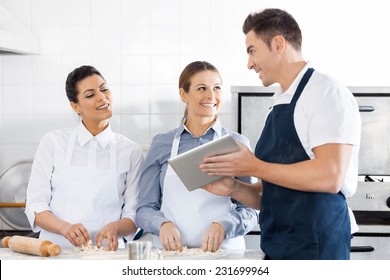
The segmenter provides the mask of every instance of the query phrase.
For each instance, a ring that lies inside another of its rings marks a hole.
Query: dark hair
[[[94,75],[98,75],[104,79],[105,80],[98,70],[93,67],[93,66],[84,65],[75,69],[71,72],[68,75],[66,80],[65,87],[67,97],[70,102],[78,103],[78,101],[77,94],[78,96],[77,87],[77,83],[86,78],[87,77]]]
[[[243,31],[245,35],[252,30],[266,43],[269,48],[271,48],[271,41],[276,35],[280,35],[284,37],[286,41],[290,43],[296,50],[301,50],[302,40],[302,36],[301,31],[298,24],[292,16],[287,12],[283,10],[279,9],[265,9],[261,11],[249,14],[245,20],[243,26]]]
[[[215,66],[210,63],[206,61],[194,61],[186,66],[183,70],[179,78],[179,89],[182,88],[186,92],[188,92],[191,84],[191,78],[196,74],[199,72],[209,70],[209,71],[213,71],[219,74],[219,72]]]

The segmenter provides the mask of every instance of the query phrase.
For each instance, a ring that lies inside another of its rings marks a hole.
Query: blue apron
[[[268,259],[350,259],[350,243],[351,239],[350,222],[345,198],[340,192],[336,194],[298,191],[279,186],[262,180],[263,190],[260,212],[261,248]],[[296,103],[315,69],[309,68],[301,80],[290,104],[284,104],[276,105],[268,116],[262,133],[255,149],[255,155],[261,160],[272,163],[285,164],[292,164],[310,159],[299,140],[294,124],[294,111]]]

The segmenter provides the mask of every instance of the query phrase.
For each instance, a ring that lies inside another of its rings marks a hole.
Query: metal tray
[[[19,203],[25,203],[27,185],[30,177],[32,164],[32,160],[26,160],[17,162],[2,172],[0,176],[0,202],[12,204]],[[0,217],[7,225],[16,230],[31,230],[28,220],[24,212],[25,208],[23,207],[0,207]]]

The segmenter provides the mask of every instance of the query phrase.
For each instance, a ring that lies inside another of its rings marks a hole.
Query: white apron
[[[161,210],[166,218],[175,224],[179,231],[183,246],[190,248],[200,248],[202,244],[203,238],[207,230],[214,220],[224,215],[229,212],[235,207],[230,198],[231,197],[218,196],[206,191],[202,189],[198,189],[189,192],[169,164],[164,181],[163,200]],[[233,238],[224,240],[221,246],[222,249],[245,249],[245,242],[243,236]],[[172,146],[171,153],[171,158],[177,156],[180,139],[180,133],[176,133]],[[162,248],[159,238],[155,236],[155,245]],[[214,139],[218,138],[215,131]],[[221,130],[217,135],[221,135]]]
[[[93,146],[89,149],[88,162],[87,167],[75,166],[71,164],[76,140],[77,128],[71,134],[67,147],[65,160],[62,174],[58,186],[52,186],[52,199],[50,205],[53,214],[60,218],[72,224],[77,223],[82,223],[87,230],[93,245],[96,245],[96,235],[103,225],[120,219],[122,202],[119,198],[117,189],[116,152],[116,145],[115,136],[113,133],[109,141],[110,150],[110,162],[109,169],[100,169],[96,168],[96,150]],[[42,229],[39,238],[49,240],[63,247],[74,247],[65,237]],[[124,243],[123,238],[118,238],[119,248],[124,248]],[[92,138],[93,145],[98,145],[97,140]]]

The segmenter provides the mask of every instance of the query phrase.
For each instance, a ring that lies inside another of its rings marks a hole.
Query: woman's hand
[[[224,196],[228,196],[232,197],[235,190],[235,179],[231,177],[223,177],[223,178],[208,184],[202,187],[203,189],[216,195]]]
[[[224,228],[221,224],[217,223],[212,223],[207,231],[204,236],[203,241],[202,247],[203,251],[209,251],[213,252],[217,251],[220,247],[225,237],[225,232]]]
[[[160,230],[160,236],[159,234],[161,244],[165,250],[173,250],[171,251],[177,250],[182,251],[183,247],[179,232],[175,225],[171,222],[165,222],[161,225]]]
[[[104,241],[105,240],[106,240],[106,244],[104,249],[110,251],[116,251],[118,248],[118,226],[116,222],[112,222],[107,224],[97,233],[96,240],[96,246],[100,248]]]
[[[63,234],[64,237],[73,245],[77,247],[81,246],[82,245],[86,245],[90,238],[87,229],[80,223],[76,224],[69,224],[69,225],[65,230]]]

